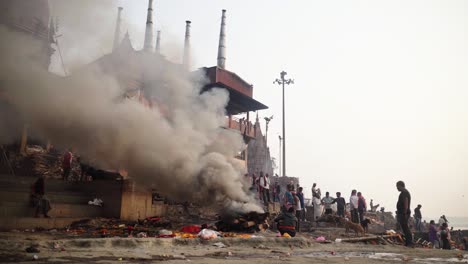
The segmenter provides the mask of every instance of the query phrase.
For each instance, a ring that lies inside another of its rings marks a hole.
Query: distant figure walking
[[[62,164],[63,176],[63,180],[67,180],[69,176],[71,171],[73,155],[71,151],[70,150],[66,150],[64,154]]]
[[[45,218],[49,218],[48,213],[51,209],[49,200],[46,198],[45,193],[45,181],[43,176],[40,176],[32,186],[31,201],[31,205],[36,209],[35,212],[35,217],[39,217],[39,214],[43,214]]]
[[[350,198],[350,208],[351,218],[352,222],[357,223],[359,223],[358,202],[359,199],[356,193],[358,192],[356,190],[352,190]]]
[[[422,222],[422,217],[421,210],[420,210],[422,206],[419,203],[418,205],[414,210],[415,227],[416,231],[421,232],[422,230],[421,226]]]
[[[345,213],[346,203],[345,199],[342,197],[340,192],[337,192],[336,194],[337,198],[334,200],[334,204],[336,201],[337,207],[337,215],[341,217],[345,217]]]
[[[408,190],[407,190],[403,181],[399,181],[396,183],[396,187],[400,194],[397,203],[397,218],[405,237],[405,246],[409,247],[413,246],[412,234],[409,228],[408,222],[411,212],[410,208],[411,200],[411,196]]]

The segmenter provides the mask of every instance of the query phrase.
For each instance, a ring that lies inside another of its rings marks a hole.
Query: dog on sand
[[[359,236],[359,234],[365,235],[363,234],[365,233],[363,227],[359,224],[354,223],[351,221],[344,219],[342,224],[345,228],[345,231],[347,235],[351,229],[352,230],[354,231],[356,236]]]
[[[364,232],[367,233],[368,233],[368,228],[369,224],[372,224],[372,220],[367,218],[365,219],[360,223],[363,228]]]

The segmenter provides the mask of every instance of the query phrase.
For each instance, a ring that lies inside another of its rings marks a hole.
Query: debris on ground
[[[215,246],[219,248],[223,248],[227,247],[224,243],[220,242],[216,242],[218,243],[214,243],[213,246]]]
[[[40,253],[40,251],[37,247],[33,246],[29,246],[31,247],[28,247],[24,250],[28,253]]]
[[[90,205],[93,205],[102,207],[103,203],[103,200],[99,199],[100,198],[96,198],[91,201],[88,201],[89,206]]]

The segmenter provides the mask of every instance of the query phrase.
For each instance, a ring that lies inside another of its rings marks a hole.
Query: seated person
[[[294,207],[290,207],[287,212],[283,212],[273,221],[277,222],[277,226],[278,230],[282,236],[285,233],[289,234],[293,238],[296,234],[296,227],[298,220],[294,214]]]

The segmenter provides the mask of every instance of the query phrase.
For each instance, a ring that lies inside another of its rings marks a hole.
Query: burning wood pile
[[[269,223],[270,215],[271,214],[267,213],[249,212],[244,214],[227,214],[221,217],[221,220],[215,224],[217,230],[224,232],[237,232],[252,233],[265,230],[270,227]]]
[[[8,161],[12,167],[14,172],[23,175],[45,176],[47,178],[61,178],[62,173],[61,162],[61,157],[60,153],[50,151],[49,153],[44,147],[37,145],[30,145],[25,148],[25,153],[19,153],[16,148],[10,148],[7,153]],[[78,164],[73,164],[71,175],[78,175],[80,170]]]

